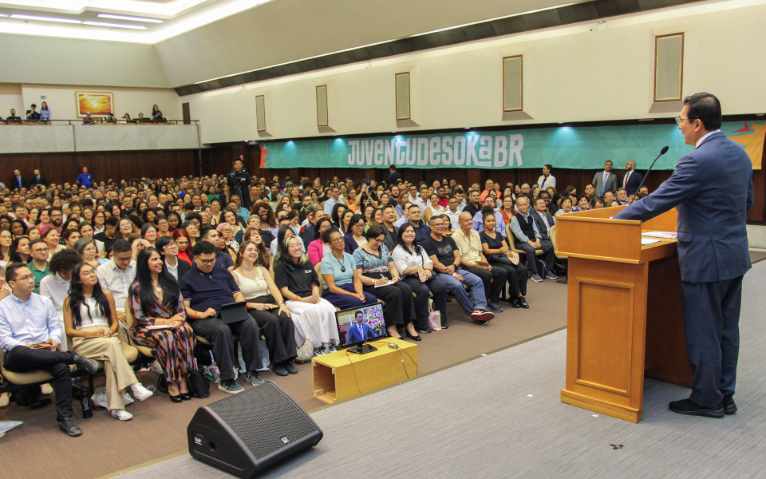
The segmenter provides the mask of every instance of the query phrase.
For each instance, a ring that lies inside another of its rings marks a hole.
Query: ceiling
[[[103,40],[152,44],[192,30],[273,0],[13,0],[0,2],[0,33],[9,33],[83,39]]]

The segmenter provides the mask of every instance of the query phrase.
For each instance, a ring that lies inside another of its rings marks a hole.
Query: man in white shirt
[[[52,255],[48,268],[50,274],[41,279],[39,290],[40,295],[50,300],[53,304],[62,327],[64,323],[63,318],[63,307],[64,301],[69,293],[70,283],[73,269],[79,263],[83,261],[81,255],[74,250],[68,248]],[[60,346],[62,351],[67,351],[67,344],[65,340]]]
[[[125,323],[125,304],[128,297],[129,287],[134,280],[136,275],[136,262],[132,259],[133,255],[129,241],[120,239],[116,241],[113,246],[113,260],[103,264],[96,269],[97,275],[102,289],[107,289],[111,291],[114,298],[116,313],[119,321]]]
[[[329,196],[324,203],[324,207],[323,209],[326,215],[331,215],[334,205],[339,202],[339,189],[336,187],[332,187],[329,193]]]
[[[449,198],[449,202],[445,214],[450,220],[450,231],[456,231],[460,228],[459,223],[459,217],[462,210],[459,206],[459,202],[457,197],[454,195]]]

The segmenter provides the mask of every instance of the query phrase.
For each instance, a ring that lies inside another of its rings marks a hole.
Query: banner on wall
[[[383,137],[353,138],[339,138],[265,143],[261,145],[261,168],[388,168],[392,163],[398,167],[426,169],[441,168],[480,168],[484,169],[537,168],[549,163],[555,168],[586,169],[599,169],[609,159],[620,169],[628,160],[636,161],[638,169],[645,169],[665,145],[670,146],[669,152],[656,163],[655,169],[672,170],[681,157],[694,149],[685,144],[683,136],[675,125],[659,124],[587,127],[563,127],[499,131],[474,131],[421,135],[398,135]],[[724,122],[721,129],[725,134],[744,148],[753,162],[754,169],[761,168],[766,127],[761,122]]]

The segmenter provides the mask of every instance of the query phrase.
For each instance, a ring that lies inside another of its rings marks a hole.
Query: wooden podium
[[[636,423],[642,420],[643,387],[645,377],[690,387],[693,377],[688,361],[685,347],[680,274],[675,240],[666,240],[646,246],[641,245],[642,231],[676,231],[677,211],[672,210],[647,222],[608,219],[625,207],[613,207],[557,216],[558,253],[568,256],[568,318],[566,386],[561,392],[562,402]]]

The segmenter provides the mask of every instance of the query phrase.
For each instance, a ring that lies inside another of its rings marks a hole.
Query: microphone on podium
[[[633,197],[633,201],[631,203],[635,201],[640,190],[644,185],[645,181],[659,157],[665,154],[669,150],[669,146],[665,145],[661,150],[659,154],[651,164],[649,169],[648,169],[641,182]]]

